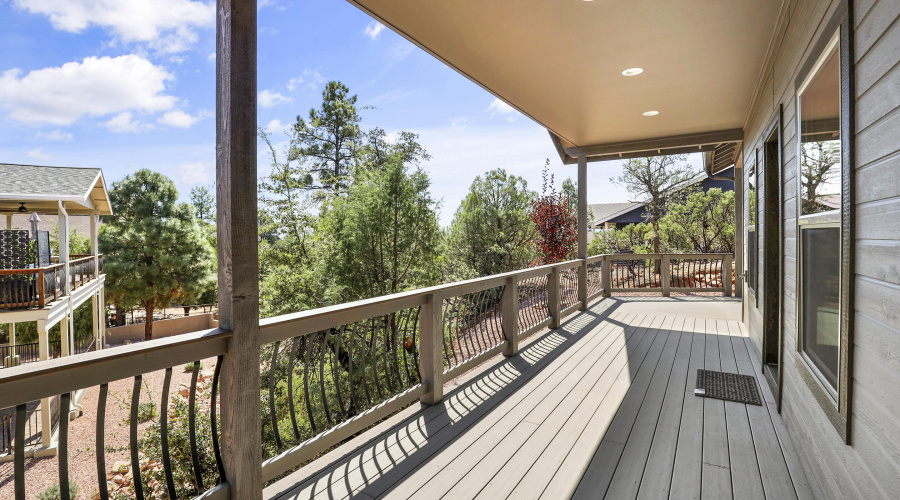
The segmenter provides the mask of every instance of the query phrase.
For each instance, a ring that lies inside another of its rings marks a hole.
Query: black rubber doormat
[[[695,395],[699,396],[762,406],[761,400],[755,379],[752,376],[698,369]]]

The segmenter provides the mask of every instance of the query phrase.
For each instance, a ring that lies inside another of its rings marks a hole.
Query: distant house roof
[[[0,212],[8,213],[17,211],[23,201],[29,212],[56,213],[59,201],[63,202],[67,211],[72,214],[87,214],[95,212],[104,215],[111,215],[111,210],[108,195],[101,169],[8,164],[0,163]]]
[[[598,227],[607,222],[622,223],[629,223],[642,222],[644,218],[644,206],[648,202],[637,202],[594,204],[589,205],[593,218],[593,226]],[[716,187],[726,191],[733,191],[733,182],[726,179],[730,175],[733,179],[734,173],[734,168],[726,168],[720,176],[712,177],[702,174],[684,183],[679,190],[702,183],[703,192]]]
[[[589,206],[593,219],[596,224],[601,224],[637,208],[643,207],[643,203],[624,202],[626,203],[589,204]]]

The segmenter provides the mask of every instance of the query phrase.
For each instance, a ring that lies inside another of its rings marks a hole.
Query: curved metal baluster
[[[327,346],[325,345],[327,341],[327,332],[322,331],[322,341],[320,347],[321,353],[319,367],[319,383],[322,397],[322,401],[329,427],[333,425],[333,421],[328,403],[328,399],[325,386],[326,380],[324,374],[324,359],[326,354]]]
[[[397,335],[400,330],[402,321],[405,315],[403,313],[409,310],[403,310],[389,315],[388,327],[390,331],[390,336],[391,354],[393,361],[393,366],[399,390],[401,390],[406,386],[403,382],[399,364],[400,363],[397,351],[398,347],[397,340]]]
[[[460,351],[462,351],[462,346],[465,345],[465,353],[457,357],[457,364],[471,357],[474,347],[470,334],[467,330],[467,323],[468,309],[467,304],[468,302],[464,296],[459,297],[456,313],[456,326],[457,338],[460,343],[461,347]]]
[[[435,304],[434,307],[441,307],[443,311],[442,314],[441,330],[440,334],[443,345],[443,352],[445,361],[448,367],[451,365],[449,354],[452,347],[452,335],[450,339],[450,346],[448,347],[445,331],[445,324],[449,317],[449,312],[448,307],[451,302],[450,299],[442,299],[440,304]],[[418,358],[416,361],[416,366],[418,366]],[[421,380],[421,373],[420,378]]]
[[[173,499],[177,498],[176,495],[171,463],[171,454],[169,450],[168,429],[168,406],[169,392],[172,375],[172,367],[166,369],[162,392],[160,412],[161,442],[163,465],[169,497]]]
[[[481,351],[488,349],[492,344],[486,334],[484,320],[483,307],[485,303],[485,291],[481,291],[476,295],[476,299],[473,318],[476,330],[482,342]]]
[[[350,332],[350,339],[348,349],[348,362],[349,384],[351,408],[351,413],[355,414],[359,414],[359,406],[357,402],[356,389],[354,386],[353,356],[354,336],[356,326],[353,323],[348,329]]]
[[[402,326],[399,326],[399,331],[403,340],[403,345],[401,349],[403,358],[403,364],[404,370],[407,376],[407,387],[412,384],[413,379],[412,374],[409,369],[409,353],[406,348],[406,337],[411,335],[409,328],[409,324],[412,316],[412,309],[407,309],[407,314],[404,314],[402,318]]]
[[[277,452],[281,452],[283,449],[282,442],[278,427],[275,403],[275,382],[277,362],[278,351],[280,347],[280,340],[275,342],[270,363],[270,368],[268,374],[269,410],[270,414],[270,420],[275,440]]]
[[[338,338],[335,349],[331,349],[331,358],[332,378],[335,388],[338,403],[341,414],[341,419],[344,420],[348,418],[348,414],[344,404],[344,401],[341,389],[341,371],[339,368],[340,362],[339,355],[342,344],[343,333],[345,326],[338,327]]]
[[[68,436],[70,411],[71,393],[65,393],[60,395],[60,414],[58,428],[59,432],[58,451],[58,468],[59,476],[60,496],[62,500],[70,500],[68,461]],[[139,472],[134,476],[139,482]]]
[[[392,343],[391,341],[392,333],[391,322],[390,320],[391,314],[383,316],[382,324],[384,325],[383,334],[383,339],[382,363],[384,370],[384,374],[385,384],[387,388],[389,397],[395,393],[391,370],[389,368],[388,356],[390,356]]]
[[[461,307],[460,305],[461,297],[455,297],[451,309],[450,330],[452,339],[453,332],[455,332],[457,347],[454,351],[454,366],[460,363],[461,360],[465,359],[465,350],[467,346],[464,343],[460,334],[461,327],[460,320],[460,313]]]
[[[294,366],[298,341],[298,337],[293,338],[290,353],[288,375],[288,401],[292,427],[294,435],[294,441],[297,442],[300,440],[300,434],[296,418],[295,406],[293,394],[293,384]]]
[[[131,459],[133,482],[136,498],[139,500],[143,500],[143,484],[140,475],[140,467],[138,451],[138,437],[137,433],[138,425],[138,415],[140,392],[142,380],[142,375],[137,375],[134,379],[131,408],[130,423],[130,437]],[[191,424],[192,429],[194,424]]]
[[[377,339],[378,327],[378,323],[374,318],[370,318],[367,323],[371,332],[371,342],[366,345],[371,347],[371,366],[374,377],[375,386],[379,399],[384,399],[384,396],[378,374],[378,344]]]
[[[108,384],[105,383],[100,385],[99,389],[96,428],[95,434],[96,438],[96,457],[98,480],[98,487],[101,500],[109,500],[105,458],[105,437],[104,433],[105,427],[105,417],[108,388]]]
[[[218,355],[216,363],[211,390],[211,404],[210,408],[211,428],[211,432],[213,448],[218,474],[218,478],[216,484],[220,484],[225,482],[225,476],[224,465],[222,460],[219,439],[219,432],[217,422],[217,410],[216,406],[219,381],[221,368],[223,360],[223,355]]]
[[[367,357],[368,351],[367,353],[366,333],[363,329],[361,336],[361,347],[362,351],[361,356],[362,361],[361,365],[362,371],[362,377],[360,378],[360,382],[363,387],[366,399],[368,405],[367,408],[372,407],[372,401],[367,381],[368,377],[366,371],[368,364]]]
[[[310,350],[311,350],[312,344],[308,337],[304,337],[305,350],[304,357],[304,395],[309,419],[313,434],[317,434],[317,429],[311,403],[309,387],[309,381],[308,374]]]
[[[25,468],[24,459],[25,435],[25,426],[27,419],[26,412],[27,404],[21,404],[16,406],[16,419],[14,461],[14,478],[15,494],[16,500],[25,500]]]
[[[196,395],[200,361],[198,360],[194,362],[192,376],[189,400],[189,437],[191,458],[194,476],[198,489],[198,495],[205,491],[205,487],[202,478],[202,470],[200,465],[196,442]]]

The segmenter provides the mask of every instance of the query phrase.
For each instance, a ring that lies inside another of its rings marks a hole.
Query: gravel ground
[[[80,486],[80,490],[75,499],[92,499],[91,494],[97,484],[96,457],[96,423],[99,388],[93,387],[88,389],[80,404],[84,411],[83,415],[71,421],[69,429],[69,478]],[[114,447],[116,451],[106,453],[106,465],[109,470],[117,460],[130,461],[128,419],[133,385],[133,378],[110,382],[105,415],[105,444],[108,450]],[[32,499],[49,486],[58,483],[59,473],[57,456],[25,460],[26,474],[26,498]],[[153,400],[159,403],[165,371],[161,370],[143,375],[144,388],[141,395],[141,401]],[[9,462],[0,464],[0,499],[14,498],[14,486],[13,481],[14,463]],[[180,366],[174,367],[170,392],[170,399],[181,383],[190,384],[191,374]],[[202,361],[203,370],[215,367],[215,358],[210,358]],[[139,424],[139,434],[150,425],[149,421]]]

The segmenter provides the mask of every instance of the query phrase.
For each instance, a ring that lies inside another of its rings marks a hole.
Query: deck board
[[[693,393],[698,368],[754,375],[767,395],[754,365],[752,349],[739,321],[672,314],[672,306],[658,314],[657,303],[633,304],[619,312],[614,305],[623,299],[605,299],[524,347],[519,356],[501,359],[446,396],[445,401],[384,425],[384,431],[341,455],[321,458],[328,462],[306,477],[301,469],[280,498],[486,498],[667,498],[782,498],[812,498],[802,468],[773,405],[757,406],[697,397]]]

